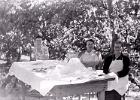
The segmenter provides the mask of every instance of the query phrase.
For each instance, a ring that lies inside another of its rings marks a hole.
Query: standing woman
[[[128,57],[129,56],[125,56],[123,53],[122,55],[122,45],[121,41],[116,41],[115,45],[114,46],[114,54],[111,55],[107,57],[106,58],[104,62],[103,71],[106,74],[113,72],[114,73],[118,76],[118,80],[117,82],[115,81],[109,81],[108,83],[108,87],[106,92],[105,93],[105,100],[125,100],[125,94],[128,88],[128,77],[129,71],[130,61]]]
[[[80,60],[83,64],[84,66],[88,68],[89,67],[90,67],[95,70],[95,66],[99,63],[99,58],[96,53],[94,49],[94,41],[91,39],[90,39],[86,41],[86,50],[80,53],[79,56]]]
[[[48,60],[49,58],[49,52],[48,48],[46,44],[47,44],[47,40],[42,40],[42,36],[37,36],[35,42],[34,43],[35,47],[33,52],[34,52],[36,60]]]

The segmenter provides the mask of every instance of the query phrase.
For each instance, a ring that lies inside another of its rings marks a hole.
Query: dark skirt
[[[125,96],[121,96],[117,91],[113,90],[111,91],[105,91],[105,100],[125,100]]]

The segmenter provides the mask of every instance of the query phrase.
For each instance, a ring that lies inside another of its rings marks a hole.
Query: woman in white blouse
[[[86,41],[86,50],[80,53],[79,56],[79,57],[81,61],[85,66],[85,67],[89,68],[87,67],[92,67],[95,71],[95,67],[99,62],[99,58],[94,49],[94,41],[91,39],[90,39]]]

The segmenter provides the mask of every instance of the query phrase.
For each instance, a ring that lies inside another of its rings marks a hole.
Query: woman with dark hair
[[[86,66],[84,67],[92,67],[95,71],[95,67],[99,62],[99,58],[94,49],[94,41],[92,39],[88,39],[86,42],[86,46],[85,44],[86,50],[78,54],[80,55],[78,56],[83,64]]]

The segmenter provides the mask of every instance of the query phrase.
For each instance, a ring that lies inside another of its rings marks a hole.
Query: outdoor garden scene
[[[57,95],[57,92],[54,91],[56,85],[63,85],[59,81],[60,78],[63,83],[63,78],[68,81],[73,82],[75,89],[70,91],[77,93],[69,96],[66,92],[58,93],[58,94],[63,95],[63,93],[68,96],[63,97],[63,100],[102,100],[100,95],[105,96],[100,93],[98,93],[100,89],[92,93],[92,89],[87,89],[85,83],[88,81],[83,79],[82,77],[96,80],[97,79],[96,75],[89,78],[90,74],[98,74],[98,72],[94,73],[97,69],[103,72],[99,74],[99,80],[102,80],[102,75],[106,74],[105,67],[104,69],[106,58],[109,56],[114,54],[117,41],[121,41],[121,48],[121,53],[130,60],[129,70],[127,74],[129,83],[128,88],[124,96],[125,99],[120,100],[140,100],[140,0],[0,0],[0,100],[62,100],[62,98],[57,98],[50,93],[47,89],[52,90]],[[86,53],[88,41],[91,48],[90,42],[94,49],[94,58],[90,59],[95,62],[91,64],[86,64],[81,62],[86,59],[87,63],[90,57],[82,58],[82,54]],[[102,88],[108,88],[106,87],[109,77],[106,81],[101,82],[97,83],[92,87],[96,90],[96,86]],[[51,83],[50,80],[53,79],[53,83],[49,84],[47,80]],[[77,94],[79,88],[83,89]],[[112,79],[117,80],[116,76]],[[32,73],[29,72],[32,67]],[[73,78],[80,79],[77,81]],[[112,76],[115,74],[108,74]],[[87,91],[83,94],[84,90]],[[79,75],[79,78],[75,77]],[[91,92],[86,92],[89,90]],[[63,74],[64,76],[59,75]],[[81,85],[74,85],[79,84]]]

